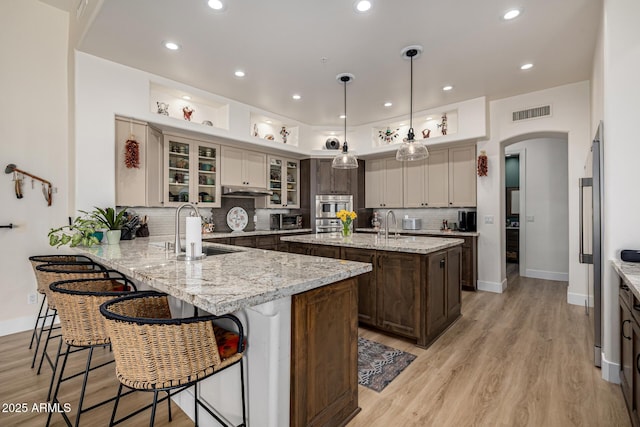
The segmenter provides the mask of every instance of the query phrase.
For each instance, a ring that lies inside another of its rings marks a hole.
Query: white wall
[[[569,243],[568,186],[563,184],[568,182],[568,168],[567,139],[541,138],[518,142],[507,147],[507,151],[525,151],[525,155],[521,157],[521,168],[525,176],[521,183],[521,194],[526,195],[523,205],[527,210],[520,215],[520,231],[523,238],[524,250],[520,262],[525,276],[553,280],[568,281],[569,269]],[[528,221],[526,217],[533,217],[533,221]]]
[[[603,107],[604,137],[603,141],[604,155],[604,235],[603,256],[604,260],[603,307],[603,377],[609,375],[615,379],[616,365],[606,371],[605,366],[619,362],[618,307],[618,288],[616,276],[611,267],[609,260],[619,258],[620,249],[640,249],[640,227],[634,219],[640,211],[640,197],[637,188],[640,151],[638,124],[640,89],[638,74],[640,67],[640,26],[637,21],[640,14],[640,3],[636,0],[604,0],[603,52]],[[593,69],[599,69],[598,56]]]
[[[2,182],[0,194],[0,224],[16,223],[19,228],[11,230],[0,229],[0,287],[2,294],[0,301],[0,336],[31,328],[39,305],[27,305],[27,296],[36,290],[35,278],[27,258],[32,255],[53,253],[48,244],[47,233],[51,227],[67,224],[68,165],[67,38],[68,14],[35,0],[0,1],[0,39],[5,41],[0,47],[0,56],[3,60],[0,69],[0,89],[3,99],[0,115],[1,169],[11,162],[26,171],[51,181],[58,190],[53,196],[53,205],[48,208],[37,182],[32,190],[30,180],[24,180],[24,198],[19,200],[14,196],[11,175],[0,174]]]
[[[486,151],[489,161],[489,174],[485,177],[478,177],[477,183],[478,215],[478,230],[480,234],[478,253],[478,261],[479,289],[502,292],[506,286],[504,235],[505,212],[504,191],[504,146],[526,139],[553,136],[557,137],[566,134],[568,139],[568,179],[566,183],[568,195],[569,239],[569,278],[568,299],[570,303],[582,304],[587,300],[586,277],[586,270],[578,261],[578,192],[577,185],[578,179],[583,173],[583,168],[590,144],[589,82],[585,81],[490,102],[490,139],[478,142],[477,149]],[[512,123],[511,112],[522,109],[547,104],[552,104],[552,116]],[[485,224],[485,217],[493,217],[493,224]]]

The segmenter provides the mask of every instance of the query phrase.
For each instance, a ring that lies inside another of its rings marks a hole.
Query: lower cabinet
[[[360,411],[358,400],[357,344],[358,340],[357,309],[358,292],[356,278],[350,278],[337,283],[292,296],[292,315],[291,384],[290,427],[320,426],[343,426]]]
[[[640,427],[640,416],[639,412],[640,408],[640,301],[631,292],[627,285],[620,280],[619,294],[620,316],[620,374],[621,386],[623,394],[632,423],[633,427]]]
[[[358,318],[363,325],[367,325],[386,332],[416,340],[417,345],[426,347],[461,315],[461,246],[457,247],[426,255],[343,247],[341,252],[342,258],[350,261],[369,262],[373,265],[373,272],[357,277],[358,285]],[[314,246],[316,245],[297,244],[303,246]]]

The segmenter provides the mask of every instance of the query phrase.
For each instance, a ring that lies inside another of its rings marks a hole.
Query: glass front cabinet
[[[164,135],[164,165],[165,175],[164,189],[165,201],[164,206],[177,206],[187,201],[203,207],[221,207],[221,189],[219,184],[220,156],[220,146],[213,143],[168,135]]]
[[[274,194],[265,198],[264,207],[269,208],[300,208],[299,179],[299,161],[275,156],[268,156],[268,177],[269,189]]]

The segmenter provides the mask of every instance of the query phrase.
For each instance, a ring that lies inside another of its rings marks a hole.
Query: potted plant
[[[97,207],[96,206],[94,211],[90,212],[80,211],[87,215],[93,220],[100,224],[107,229],[106,235],[108,244],[117,244],[120,240],[122,227],[127,221],[127,217],[125,217],[126,208],[123,208],[117,215],[114,208],[109,207],[104,209]]]
[[[95,244],[99,244],[101,239],[97,234],[102,227],[102,223],[90,217],[86,216],[76,218],[72,224],[49,230],[48,234],[49,240],[49,245],[57,247],[69,244],[70,248],[80,245],[89,247]]]

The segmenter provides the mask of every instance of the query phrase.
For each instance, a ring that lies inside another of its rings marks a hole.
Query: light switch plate
[[[493,224],[494,222],[494,216],[492,215],[488,215],[484,216],[484,223],[487,224]]]
[[[534,222],[534,216],[532,215],[527,215],[526,218],[527,222]]]

